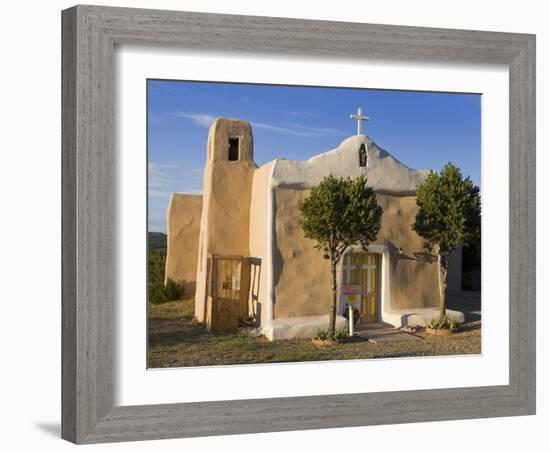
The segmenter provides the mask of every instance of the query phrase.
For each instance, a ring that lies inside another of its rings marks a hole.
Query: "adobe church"
[[[359,247],[350,248],[342,259],[338,272],[338,306],[337,329],[348,325],[343,313],[351,304],[362,322],[382,322],[398,327],[409,324],[424,325],[438,313],[439,293],[438,266],[436,258],[425,251],[420,237],[411,228],[417,211],[415,190],[429,172],[408,168],[361,133],[361,110],[357,115],[359,133],[344,140],[338,147],[303,161],[277,159],[259,167],[255,164],[252,128],[248,122],[218,117],[209,128],[203,195],[175,193],[171,196],[167,213],[167,246],[166,277],[184,285],[188,294],[195,296],[195,318],[210,329],[235,328],[239,318],[248,317],[269,340],[314,336],[320,328],[327,328],[331,289],[329,263],[314,246],[315,242],[305,238],[300,225],[299,202],[306,197],[310,189],[331,173],[335,177],[365,175],[383,210],[380,229],[376,241],[370,244],[368,252]],[[460,267],[452,259],[448,281],[451,289]],[[448,310],[449,314],[463,321],[462,313]]]

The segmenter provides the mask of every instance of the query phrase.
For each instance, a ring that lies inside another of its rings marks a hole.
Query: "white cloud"
[[[180,185],[183,180],[188,180],[193,182],[193,184],[202,183],[202,177],[203,173],[202,169],[191,169],[172,164],[161,164],[153,162],[148,163],[148,186],[154,188],[164,188],[168,187],[172,189]]]
[[[163,187],[172,183],[176,181],[174,177],[174,170],[178,168],[175,165],[161,164],[150,162],[148,165],[148,169],[149,181],[148,179],[149,186],[159,187]]]
[[[151,188],[148,192],[149,197],[160,198],[168,198],[171,194],[172,193],[166,192],[164,192],[156,190],[151,190]]]
[[[184,192],[188,194],[201,194],[203,170],[202,169],[186,167],[181,164],[167,164],[155,162],[148,162],[148,186],[147,195],[149,202],[149,208],[148,213],[150,230],[165,231],[166,210],[169,199],[174,192]]]
[[[153,162],[149,162],[148,164],[148,168],[149,172],[162,171],[168,169],[172,169],[177,168],[177,166],[173,164],[162,164]]]
[[[196,125],[202,126],[208,128],[216,118],[216,117],[208,114],[196,113],[176,112],[175,116],[179,117],[191,119]]]
[[[294,125],[290,127],[286,126],[279,126],[268,124],[256,122],[251,122],[253,128],[263,129],[269,131],[290,135],[305,137],[315,137],[321,134],[325,134],[342,133],[341,131],[335,129],[319,127],[310,127],[298,125]]]
[[[344,134],[342,131],[335,129],[323,127],[311,127],[299,125],[283,126],[251,121],[251,124],[253,128],[259,129],[282,134],[304,137],[314,137],[323,134]],[[216,116],[204,113],[175,112],[175,116],[185,118],[192,120],[196,125],[208,128],[216,118]]]
[[[345,133],[341,130],[325,127],[310,127],[306,126],[296,125],[296,128],[300,129],[300,130],[318,133],[335,134],[341,133]]]

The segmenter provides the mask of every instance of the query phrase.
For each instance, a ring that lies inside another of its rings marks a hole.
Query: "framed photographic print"
[[[79,443],[185,437],[531,414],[535,412],[535,42],[533,35],[86,6],[63,10],[63,438]]]

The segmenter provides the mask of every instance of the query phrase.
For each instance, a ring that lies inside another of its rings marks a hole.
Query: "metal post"
[[[353,336],[354,332],[354,313],[352,305],[348,305],[349,309],[349,336]]]

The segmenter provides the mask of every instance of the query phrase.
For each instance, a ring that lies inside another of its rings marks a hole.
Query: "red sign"
[[[362,286],[359,284],[350,284],[348,285],[343,285],[342,288],[342,294],[346,295],[351,294],[362,294]]]

